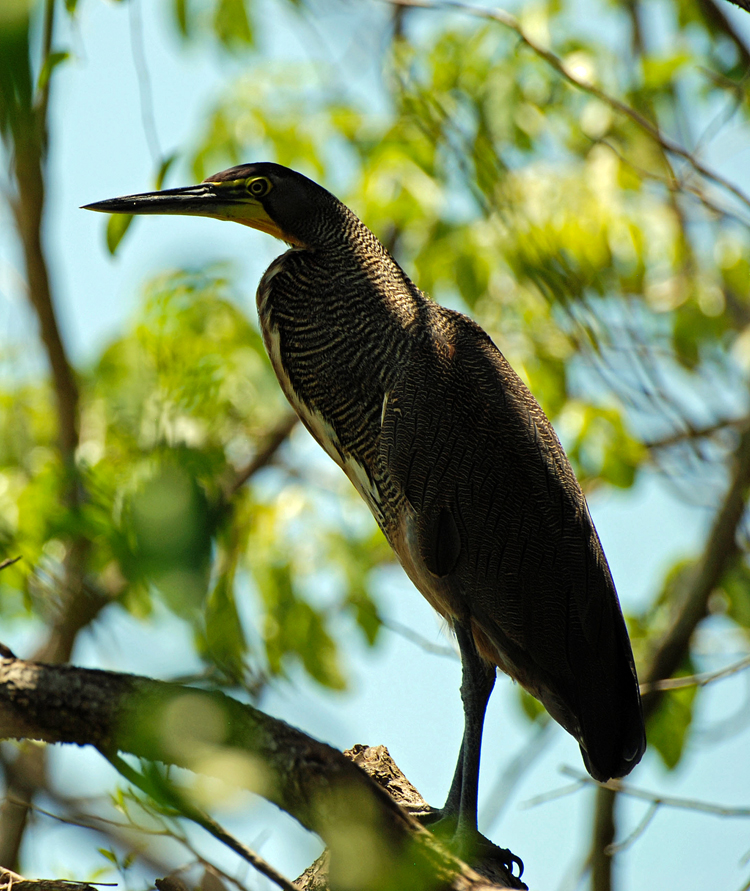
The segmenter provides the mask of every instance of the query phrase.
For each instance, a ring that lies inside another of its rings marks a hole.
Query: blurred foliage
[[[0,13],[0,135],[5,139],[23,139],[23,130],[27,125],[32,106],[33,86],[31,64],[29,53],[29,19],[24,3],[11,3],[9,9]],[[44,67],[51,73],[54,66],[49,64]]]
[[[674,157],[643,127],[594,92],[575,88],[499,22],[436,13],[425,28],[417,10],[406,13],[384,53],[377,113],[321,63],[270,62],[262,44],[264,6],[245,0],[171,0],[176,27],[185,40],[209,36],[243,68],[214,105],[188,151],[196,180],[239,161],[271,159],[303,170],[335,190],[369,224],[426,292],[481,321],[554,421],[584,486],[630,487],[654,461],[665,461],[643,442],[668,437],[697,451],[698,476],[682,482],[695,492],[708,465],[724,480],[734,440],[691,437],[696,427],[713,428],[746,412],[750,355],[750,205],[701,177],[689,159]],[[233,269],[211,267],[166,273],[146,285],[140,310],[125,332],[79,373],[81,400],[77,472],[85,498],[74,510],[65,499],[68,476],[57,451],[53,395],[46,381],[5,379],[0,390],[0,542],[2,553],[26,558],[0,575],[0,609],[5,617],[34,613],[48,620],[74,539],[89,541],[86,583],[136,615],[149,615],[157,598],[192,626],[199,654],[222,681],[256,690],[266,674],[288,676],[298,666],[319,683],[340,690],[347,675],[339,645],[343,613],[373,645],[381,628],[371,586],[373,570],[393,558],[343,478],[334,510],[312,472],[300,473],[284,446],[275,463],[234,494],[232,484],[286,410],[255,324],[235,296]],[[638,4],[613,2],[596,7],[596,37],[569,4],[554,0],[523,9],[521,27],[554,50],[566,69],[698,149],[718,140],[728,121],[746,135],[750,110],[745,73],[750,55],[741,38],[697,0],[668,1],[658,41],[644,40]],[[28,19],[0,17],[0,130],[12,152],[14,135],[68,56],[54,46],[38,66],[29,63]],[[678,764],[689,732],[695,692],[666,696],[651,739],[668,768]],[[633,625],[635,647],[643,659],[667,627],[677,599],[679,565]],[[744,632],[748,627],[748,570],[743,562],[724,582],[728,616]],[[109,250],[117,250],[129,221],[116,216],[106,230]],[[279,2],[268,7],[273,13],[307,16],[306,3]],[[710,507],[715,509],[721,489],[712,488]],[[162,162],[157,189],[171,162]]]
[[[732,571],[723,579],[722,592],[726,599],[722,605],[726,612],[740,627],[746,631],[750,630],[750,566],[745,559],[734,566]]]
[[[180,34],[187,39],[197,34],[214,36],[227,50],[234,51],[252,46],[254,41],[254,28],[247,0],[212,0],[210,4],[195,2],[188,0],[173,0],[174,17]]]
[[[341,610],[351,613],[369,643],[375,640],[379,623],[369,592],[368,575],[378,563],[392,559],[384,545],[370,543],[373,533],[343,535],[334,523],[322,524],[311,505],[306,508],[317,533],[307,549],[290,541],[297,508],[290,510],[288,485],[276,484],[282,493],[264,499],[248,488],[230,499],[232,480],[285,409],[258,332],[237,303],[225,270],[214,268],[165,274],[148,285],[141,308],[128,333],[110,344],[91,368],[81,372],[82,412],[78,464],[87,497],[82,510],[73,517],[60,502],[64,476],[54,445],[55,431],[46,387],[28,385],[3,394],[0,400],[0,533],[4,553],[21,553],[26,560],[3,572],[0,610],[17,612],[21,605],[11,589],[23,585],[34,609],[47,616],[55,599],[54,580],[61,578],[71,536],[81,534],[93,543],[88,569],[107,594],[138,615],[150,614],[154,595],[194,626],[199,653],[229,682],[255,684],[264,673],[279,674],[295,659],[320,683],[341,689],[345,683],[330,626]],[[300,592],[317,561],[318,551],[344,570],[339,593],[325,605],[311,605]],[[234,598],[242,575],[258,593],[259,618],[253,634],[246,631]]]

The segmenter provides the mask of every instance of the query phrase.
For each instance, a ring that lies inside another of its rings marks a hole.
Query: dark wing
[[[429,338],[416,345],[406,372],[388,396],[381,433],[381,456],[387,476],[403,491],[414,512],[418,555],[449,615],[472,626],[479,650],[524,685],[581,744],[589,771],[599,780],[625,774],[638,762],[645,746],[640,701],[630,645],[609,569],[580,488],[562,448],[542,409],[482,329],[465,317],[430,304]]]

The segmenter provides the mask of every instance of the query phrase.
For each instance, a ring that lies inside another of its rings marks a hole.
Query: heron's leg
[[[494,665],[488,665],[478,654],[470,627],[456,622],[455,631],[462,659],[462,675],[461,694],[464,710],[465,727],[461,751],[460,797],[457,830],[459,834],[477,830],[478,787],[482,734],[487,704],[496,680],[496,669]]]
[[[461,695],[464,709],[464,734],[456,768],[446,802],[441,812],[441,818],[457,820],[456,832],[462,834],[477,830],[478,784],[482,733],[487,704],[495,682],[496,670],[494,665],[488,665],[478,654],[470,628],[467,624],[457,622],[454,627],[461,655],[462,665]]]
[[[462,740],[454,773],[450,788],[444,805],[440,812],[441,818],[446,817],[456,819],[460,809],[461,794],[463,771],[463,759],[465,736],[465,732]]]
[[[492,845],[478,833],[477,822],[478,787],[482,732],[487,704],[496,680],[496,668],[482,659],[477,651],[470,625],[457,622],[454,627],[462,659],[462,676],[461,693],[464,709],[464,732],[458,760],[449,792],[444,807],[439,811],[433,812],[426,821],[434,831],[452,836],[451,845],[463,857],[483,842],[493,849],[493,856],[505,865],[511,876],[516,868],[519,879],[523,872],[523,862],[510,851]]]

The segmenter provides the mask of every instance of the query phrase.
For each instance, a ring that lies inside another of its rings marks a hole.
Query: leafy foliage
[[[248,491],[229,502],[227,494],[240,466],[252,457],[255,444],[285,409],[258,333],[237,304],[224,270],[208,269],[168,273],[151,283],[131,331],[109,345],[83,379],[79,471],[89,497],[75,517],[61,505],[64,473],[54,448],[55,431],[49,412],[49,396],[45,389],[29,386],[6,395],[0,410],[4,412],[0,512],[4,551],[19,551],[37,571],[25,576],[26,590],[39,610],[54,592],[40,580],[60,578],[73,534],[83,534],[95,544],[89,563],[110,595],[139,615],[149,614],[154,595],[194,626],[200,652],[230,683],[256,683],[259,672],[282,673],[288,657],[297,658],[317,682],[340,689],[344,684],[327,611],[309,604],[299,589],[303,571],[284,523],[284,494],[260,502]],[[346,569],[347,585],[342,587],[342,606],[352,605],[367,640],[374,643],[378,622],[367,587],[368,566],[390,559],[390,552],[331,530],[320,546],[336,554]],[[235,601],[235,588],[242,576],[255,581],[259,595],[259,633],[249,643]],[[17,584],[25,571],[12,567],[2,575],[5,585]]]

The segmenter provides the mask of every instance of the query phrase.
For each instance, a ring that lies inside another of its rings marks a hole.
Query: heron
[[[454,631],[461,658],[464,729],[457,765],[440,817],[461,839],[476,832],[480,754],[485,711],[499,668],[540,701],[552,717],[578,741],[586,770],[600,782],[627,775],[642,758],[647,742],[633,654],[612,576],[582,491],[558,437],[540,405],[488,335],[471,318],[436,303],[419,290],[381,242],[349,208],[328,191],[300,173],[272,162],[237,165],[211,176],[198,185],[125,196],[86,205],[86,209],[108,213],[192,215],[237,222],[282,240],[289,248],[266,269],[257,289],[257,309],[265,346],[283,392],[307,429],[349,479],[370,510],[412,583]]]

